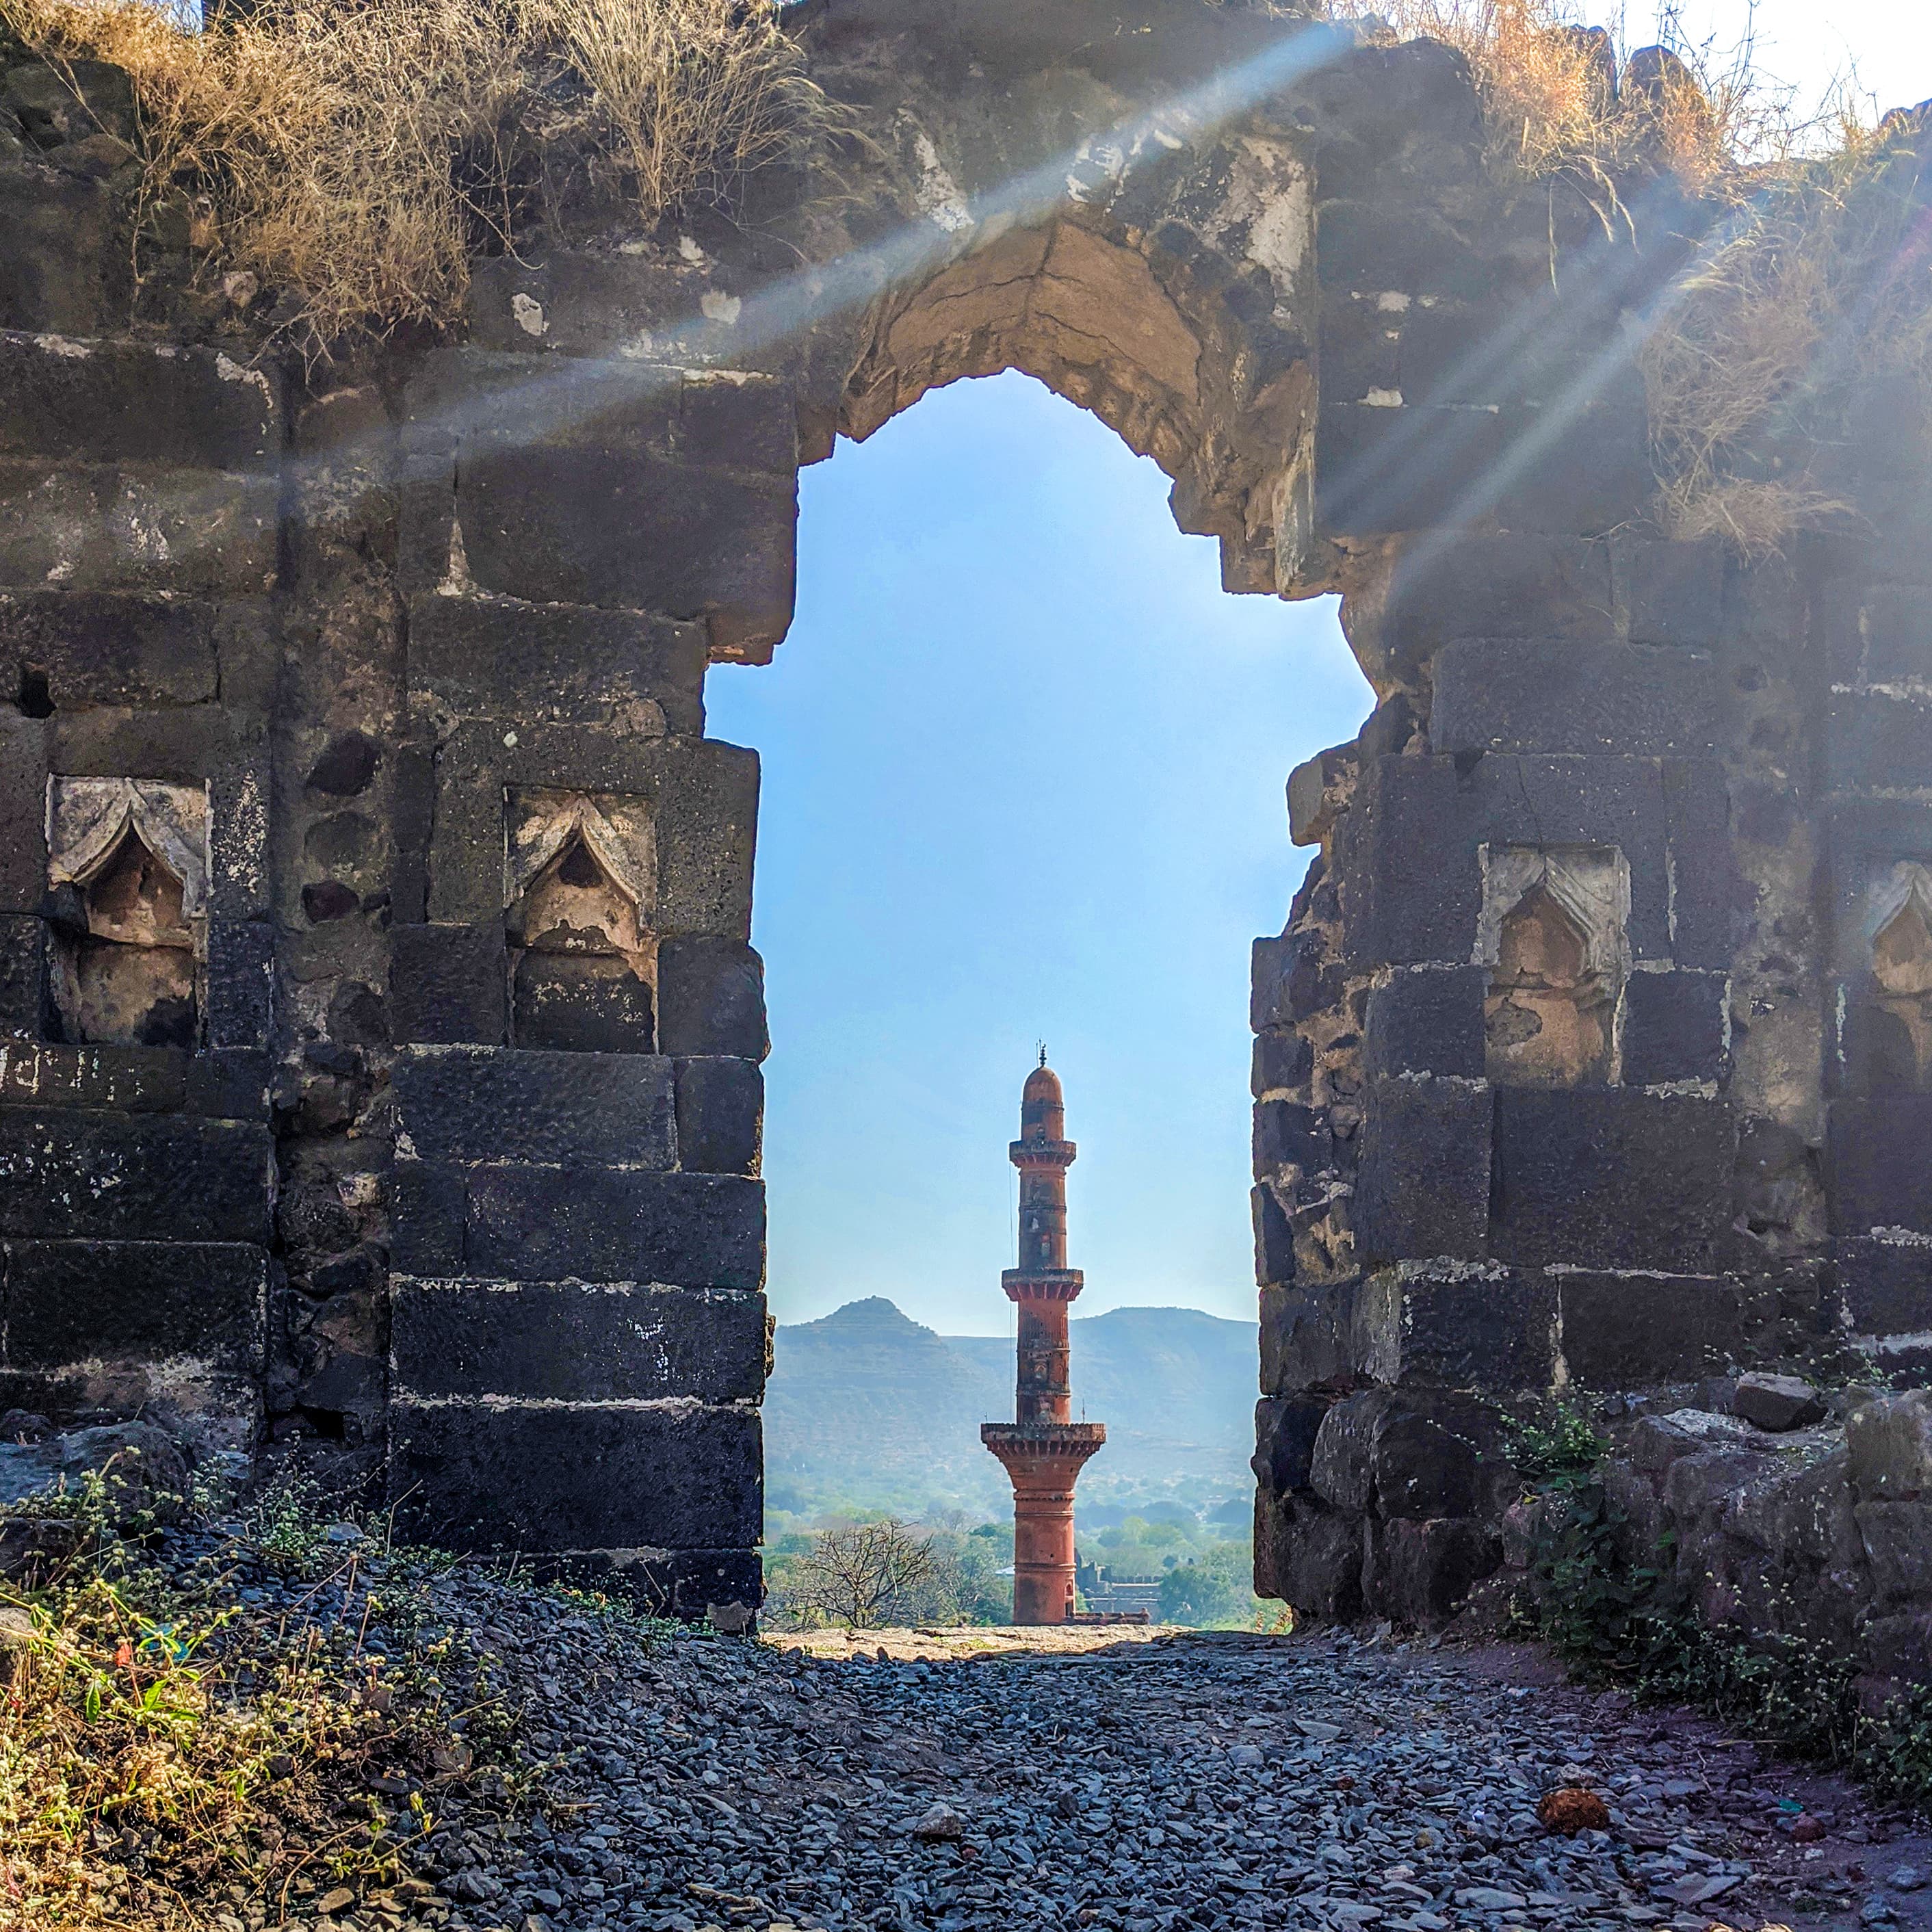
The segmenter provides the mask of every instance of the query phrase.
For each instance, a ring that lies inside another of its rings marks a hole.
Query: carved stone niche
[[[49,781],[47,798],[52,1006],[62,1038],[68,1042],[194,1048],[205,1002],[208,831],[206,789],[145,779],[54,777]]]
[[[1628,971],[1629,872],[1624,856],[1612,848],[1487,847],[1483,850],[1484,900],[1475,961],[1490,969],[1485,1010],[1486,1077],[1497,1084],[1550,1088],[1612,1083],[1619,1077],[1622,998]]]
[[[510,950],[512,1038],[516,1046],[572,1051],[655,1052],[658,942],[656,932],[656,861],[653,825],[646,802],[632,796],[520,790],[507,794],[506,936]]]
[[[1932,868],[1921,862],[1903,861],[1872,884],[1863,927],[1872,982],[1866,1006],[1852,1034],[1853,1082],[1864,1090],[1912,1090],[1932,1087]]]

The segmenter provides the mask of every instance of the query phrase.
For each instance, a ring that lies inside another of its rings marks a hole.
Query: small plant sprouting
[[[1525,1481],[1540,1487],[1568,1486],[1589,1474],[1611,1446],[1608,1439],[1598,1432],[1589,1406],[1574,1397],[1559,1397],[1550,1408],[1547,1420],[1504,1417],[1503,1424],[1511,1461]]]
[[[1513,1606],[1519,1632],[1547,1642],[1586,1680],[1622,1685],[1641,1700],[1690,1703],[1744,1732],[1800,1756],[1820,1760],[1860,1776],[1880,1791],[1922,1805],[1932,1799],[1932,1687],[1917,1687],[1874,1713],[1862,1706],[1858,1666],[1851,1657],[1815,1640],[1767,1633],[1749,1640],[1702,1624],[1675,1568],[1672,1538],[1663,1538],[1649,1562],[1631,1559],[1630,1526],[1595,1480],[1572,1478],[1560,1508],[1546,1518],[1532,1553],[1532,1582]]]
[[[322,1490],[313,1480],[298,1473],[281,1472],[264,1485],[242,1514],[243,1534],[277,1567],[294,1574],[308,1574],[323,1559],[326,1532],[330,1523],[340,1519],[326,1508]]]

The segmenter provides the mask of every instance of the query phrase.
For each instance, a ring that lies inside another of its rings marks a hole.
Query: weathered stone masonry
[[[188,274],[184,235],[153,234],[130,285],[126,185],[19,58],[0,76],[0,1195],[5,1400],[66,1414],[147,1403],[216,1443],[325,1455],[393,1499],[412,1534],[624,1574],[684,1612],[758,1594],[764,1243],[758,1142],[766,1024],[749,930],[756,759],[703,735],[706,662],[766,659],[790,620],[796,470],[958,376],[1022,368],[1097,413],[1171,474],[1180,526],[1219,538],[1229,590],[1298,596],[1331,591],[1381,702],[1360,736],[1294,776],[1294,836],[1322,848],[1282,937],[1256,950],[1256,1226],[1262,1298],[1258,1580],[1310,1611],[1433,1614],[1500,1559],[1494,1521],[1514,1494],[1492,1404],[1561,1384],[1646,1390],[1840,1345],[1913,1376],[1932,1349],[1932,619],[1922,424],[1908,398],[1871,397],[1839,481],[1863,515],[1769,564],[1658,536],[1635,329],[1713,216],[1661,178],[1627,184],[1622,229],[1559,183],[1505,194],[1483,172],[1474,92],[1444,50],[1178,0],[1090,11],[824,0],[798,16],[819,79],[856,109],[877,146],[824,180],[770,176],[746,218],[530,243],[478,268],[463,338],[306,368]],[[105,70],[80,78],[110,127],[125,100]]]

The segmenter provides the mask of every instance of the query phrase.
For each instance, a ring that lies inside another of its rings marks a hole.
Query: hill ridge
[[[888,1296],[858,1298],[820,1317],[777,1328],[765,1412],[768,1496],[771,1508],[807,1514],[836,1507],[885,1508],[926,1515],[948,1508],[1000,1515],[1010,1502],[1004,1475],[979,1442],[979,1424],[1012,1414],[1013,1343],[1000,1336],[945,1336],[907,1315]],[[1165,1499],[1206,1508],[1246,1491],[1256,1368],[1256,1325],[1179,1306],[1131,1305],[1076,1318],[1072,1325],[1074,1412],[1108,1424],[1108,1445],[1082,1478],[1082,1497],[1095,1507]]]

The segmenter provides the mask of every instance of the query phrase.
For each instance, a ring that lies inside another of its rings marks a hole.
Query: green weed
[[[1932,1686],[1914,1688],[1874,1713],[1862,1708],[1856,1661],[1823,1642],[1769,1633],[1746,1640],[1701,1623],[1673,1567],[1667,1538],[1651,1564],[1627,1560],[1628,1524],[1597,1481],[1577,1480],[1536,1543],[1529,1588],[1519,1596],[1514,1613],[1519,1633],[1545,1640],[1586,1681],[1623,1687],[1642,1701],[1685,1702],[1784,1750],[1851,1772],[1882,1792],[1921,1804],[1932,1800]]]

